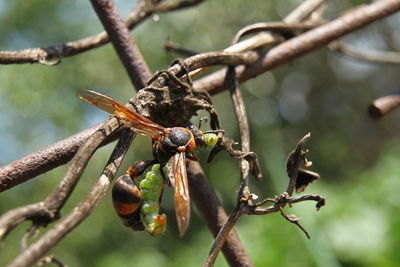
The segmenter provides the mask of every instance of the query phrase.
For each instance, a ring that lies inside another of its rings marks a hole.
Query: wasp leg
[[[147,168],[155,163],[155,161],[153,160],[140,160],[135,162],[128,168],[127,173],[130,177],[135,178],[136,178],[143,174],[143,173]]]
[[[190,92],[193,84],[191,79],[189,75],[189,69],[186,63],[181,59],[176,59],[171,65],[179,64],[183,70],[186,81],[186,82],[182,81],[178,76],[172,73],[168,70],[162,70],[155,73],[150,79],[147,83],[149,85],[157,79],[162,76],[163,76],[165,80],[168,80],[171,84],[172,85],[178,88],[184,88],[186,92]]]

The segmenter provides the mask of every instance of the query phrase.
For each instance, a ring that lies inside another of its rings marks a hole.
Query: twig
[[[191,195],[200,213],[201,213],[214,237],[216,237],[222,227],[228,219],[227,215],[224,210],[213,189],[208,183],[204,173],[199,164],[193,161],[188,161],[188,169],[187,167]],[[252,266],[251,262],[236,232],[233,229],[228,235],[225,242],[222,247],[222,251],[226,259],[231,266]]]
[[[279,211],[283,207],[288,204],[293,204],[305,201],[313,201],[317,202],[316,206],[317,210],[326,204],[326,199],[316,194],[306,194],[296,197],[290,197],[286,192],[276,197],[273,201],[274,205],[267,207],[261,206],[267,202],[265,200],[261,201],[254,206],[248,206],[244,212],[248,214],[259,215],[263,215],[273,213]],[[271,199],[267,198],[268,202],[271,202]]]
[[[301,229],[308,239],[312,238],[310,236],[310,235],[306,229],[299,223],[300,219],[295,215],[290,215],[286,214],[283,210],[283,208],[280,208],[280,213],[285,219],[291,223],[295,224],[297,227]]]
[[[155,7],[154,8],[154,12],[164,12],[176,10],[184,8],[193,6],[198,4],[205,1],[203,0],[180,0],[182,1],[169,2],[160,4]]]
[[[306,32],[272,48],[266,55],[261,56],[257,62],[247,67],[239,66],[236,69],[236,74],[240,83],[244,82],[262,73],[270,70],[295,59],[307,53],[318,49],[326,45],[330,42],[371,23],[377,20],[390,15],[400,10],[400,1],[396,0],[380,0],[367,5],[362,6],[354,10],[350,11],[342,16],[321,26]],[[215,72],[199,80],[194,83],[194,88],[198,90],[205,90],[211,94],[215,94],[227,89],[224,83],[226,70],[224,69]]]
[[[168,39],[164,42],[164,49],[169,52],[174,52],[184,56],[192,56],[198,54],[199,54],[199,52],[180,46],[177,44]]]
[[[370,105],[368,109],[368,112],[371,118],[378,120],[379,119],[386,115],[395,109],[395,108],[400,107],[400,95],[396,94],[398,95],[390,95],[379,98],[373,101]]]
[[[86,140],[91,135],[102,125],[98,124],[83,131],[60,141],[54,144],[45,147],[29,155],[5,165],[0,168],[0,192],[4,191],[50,170],[66,163],[70,160],[79,148]],[[101,144],[104,145],[115,140],[115,135],[114,138],[107,139],[107,143]]]
[[[250,201],[250,192],[248,185],[250,174],[250,164],[245,158],[240,159],[241,181],[238,196],[238,203],[235,209],[231,213],[228,219],[217,235],[206,260],[204,266],[211,266],[214,264],[219,252],[229,233],[237,221],[241,214],[241,207],[246,199]],[[241,149],[244,154],[250,152],[250,135],[246,112],[244,103],[236,78],[235,71],[235,67],[232,66],[228,68],[226,76],[228,87],[231,94],[233,105],[238,122],[241,139]]]
[[[39,260],[42,255],[46,253],[66,235],[74,228],[82,222],[96,207],[104,197],[110,184],[114,177],[135,135],[132,131],[126,131],[121,137],[121,138],[110,157],[99,179],[85,198],[74,208],[72,212],[59,221],[53,228],[49,230],[37,241],[19,255],[17,257],[9,266],[30,266]]]
[[[256,23],[245,27],[240,30],[235,36],[232,41],[233,45],[238,43],[239,39],[245,36],[245,35],[262,31],[268,31],[277,33],[281,34],[285,36],[289,36],[291,37],[295,35],[294,32],[298,33],[306,31],[321,25],[321,23],[311,23],[307,22],[301,23],[274,22],[273,22],[263,22],[259,23]]]
[[[52,255],[47,256],[43,257],[39,260],[38,265],[41,266],[45,264],[54,263],[56,266],[61,267],[66,267],[69,265],[66,265],[62,262]]]
[[[374,63],[383,63],[400,64],[400,53],[393,51],[388,51],[368,50],[357,48],[344,43],[339,40],[331,43],[328,47],[333,50],[344,54],[351,57],[362,61],[366,61]]]
[[[120,125],[116,118],[114,118],[108,122],[103,123],[102,127],[95,131],[79,149],[71,161],[68,169],[63,178],[52,194],[43,201],[14,209],[7,212],[0,219],[0,240],[3,240],[8,233],[17,225],[26,220],[31,220],[36,224],[45,225],[59,217],[59,211],[63,206],[71,193],[75,187],[89,160],[99,145],[104,141],[106,136],[108,136],[113,132],[120,127]]]
[[[81,53],[108,43],[109,39],[106,32],[102,32],[96,35],[88,37],[78,40],[64,43],[43,48],[31,48],[18,51],[0,51],[0,64],[40,63],[48,65],[47,63],[53,60],[57,62],[62,58],[72,56]],[[167,12],[197,5],[203,1],[183,1],[172,3],[160,4],[156,6],[150,5],[148,4],[152,1],[141,0],[133,11],[129,13],[125,21],[127,28],[131,30],[136,26],[156,12]]]

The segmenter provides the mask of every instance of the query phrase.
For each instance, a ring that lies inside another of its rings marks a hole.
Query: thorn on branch
[[[303,232],[307,237],[309,239],[311,238],[308,232],[300,223],[300,218],[299,218],[295,215],[289,215],[284,212],[282,208],[280,208],[280,212],[283,217],[288,221],[294,224],[302,230]]]

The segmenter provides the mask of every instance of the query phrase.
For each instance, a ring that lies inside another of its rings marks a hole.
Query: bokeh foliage
[[[300,231],[277,214],[264,216],[241,217],[236,228],[255,266],[396,266],[400,259],[397,249],[400,245],[400,198],[398,192],[400,185],[400,111],[395,112],[377,122],[371,121],[366,115],[366,107],[374,98],[400,90],[399,66],[365,63],[322,49],[248,82],[242,86],[251,126],[252,148],[259,155],[265,177],[263,182],[252,182],[252,189],[261,196],[273,196],[282,192],[286,186],[285,161],[288,153],[305,133],[312,132],[309,157],[314,163],[312,169],[321,173],[321,179],[309,187],[308,192],[317,192],[327,197],[327,206],[316,212],[313,204],[304,202],[287,211],[303,218],[302,222],[313,238],[308,241]],[[108,118],[106,114],[75,98],[75,92],[80,89],[91,89],[105,93],[123,102],[134,94],[132,86],[112,47],[106,46],[63,60],[61,65],[51,67],[35,64],[0,66],[0,165],[5,164]],[[202,263],[212,244],[212,236],[194,208],[188,235],[180,239],[175,225],[171,190],[167,190],[162,206],[169,217],[168,231],[163,238],[154,238],[145,233],[134,233],[123,227],[112,209],[110,195],[87,220],[50,252],[71,266],[197,266]],[[245,25],[262,21],[278,21],[294,8],[300,1],[252,1],[230,0],[228,5],[226,1],[207,1],[196,8],[160,15],[157,20],[149,20],[132,32],[153,72],[165,68],[177,55],[167,53],[161,48],[168,35],[173,41],[199,51],[221,50],[228,45],[235,32]],[[0,2],[0,50],[13,50],[34,47],[41,47],[85,37],[100,31],[101,27],[88,1],[31,1],[14,0]],[[31,181],[0,194],[0,213],[21,205],[41,200],[53,190],[66,168],[62,166]],[[400,15],[395,15],[347,36],[345,40],[361,48],[391,49],[394,43],[400,46]],[[239,177],[237,163],[222,152],[211,165],[203,164],[209,179],[229,212],[235,202]],[[97,152],[62,214],[66,214],[91,188],[103,167],[112,149],[110,145]],[[227,135],[239,140],[228,92],[213,97]],[[25,223],[10,235],[0,249],[0,266],[9,261],[18,253],[19,239],[29,223]],[[140,136],[135,142],[119,174],[134,160],[151,157],[149,139]],[[348,8],[365,1],[331,1],[328,13],[333,18]],[[123,15],[132,7],[129,1],[117,1]],[[227,266],[221,255],[216,266]]]

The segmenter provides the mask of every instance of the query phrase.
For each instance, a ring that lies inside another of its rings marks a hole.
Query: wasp
[[[126,225],[134,230],[143,230],[143,225],[141,222],[139,207],[143,205],[141,201],[143,192],[141,192],[131,178],[135,178],[141,175],[147,167],[156,164],[160,164],[161,168],[165,166],[173,158],[172,171],[174,179],[171,179],[171,184],[175,187],[174,194],[175,210],[178,227],[181,236],[183,236],[187,229],[190,221],[190,200],[185,159],[198,160],[194,151],[200,148],[213,147],[217,144],[219,138],[215,133],[223,130],[216,130],[203,132],[197,127],[193,125],[189,125],[186,127],[178,127],[166,128],[154,122],[135,111],[130,109],[108,96],[89,90],[83,90],[78,93],[79,98],[105,111],[115,115],[125,124],[138,134],[150,136],[152,140],[152,151],[154,160],[140,161],[133,164],[127,171],[127,175],[123,176],[117,180],[112,192],[114,205],[118,214]],[[161,224],[165,223],[160,219]]]

